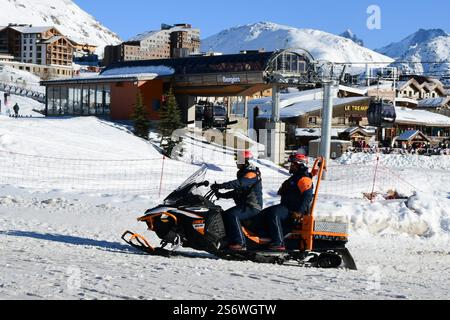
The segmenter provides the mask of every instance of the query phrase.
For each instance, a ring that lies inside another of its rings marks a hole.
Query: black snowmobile
[[[305,266],[323,268],[338,268],[342,267],[352,270],[357,270],[354,260],[346,247],[348,237],[348,223],[323,222],[315,221],[314,216],[314,210],[317,200],[320,183],[325,166],[325,161],[321,158],[316,161],[314,168],[319,171],[315,195],[310,214],[302,219],[285,238],[287,252],[272,252],[267,250],[272,240],[258,235],[260,229],[260,222],[250,220],[243,223],[243,230],[246,237],[248,250],[243,252],[237,252],[224,250],[227,244],[224,224],[222,216],[224,210],[214,203],[218,196],[212,190],[203,195],[201,191],[209,187],[209,182],[204,180],[208,167],[203,167],[166,198],[163,204],[146,212],[138,221],[146,223],[150,231],[155,232],[162,241],[160,247],[153,247],[146,238],[141,235],[128,231],[123,234],[122,239],[131,246],[150,255],[167,257],[187,255],[175,250],[181,247],[207,252],[221,259],[287,265]]]

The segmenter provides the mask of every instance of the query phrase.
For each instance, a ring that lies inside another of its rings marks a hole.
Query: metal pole
[[[336,82],[332,81],[328,81],[323,83],[324,96],[323,99],[323,109],[322,130],[322,134],[320,148],[320,155],[325,159],[327,164],[330,163],[331,149],[332,126],[333,110],[333,88]],[[326,180],[326,174],[325,172],[322,179]]]
[[[280,121],[280,95],[278,86],[274,85],[272,91],[272,122],[277,123]]]

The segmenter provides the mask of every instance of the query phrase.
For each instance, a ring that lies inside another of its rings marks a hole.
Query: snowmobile
[[[254,219],[243,222],[243,232],[247,240],[247,251],[228,251],[224,224],[222,216],[224,212],[221,206],[214,204],[219,198],[215,191],[211,190],[202,195],[202,191],[209,187],[210,183],[204,180],[208,169],[204,166],[164,200],[163,204],[147,211],[138,221],[147,224],[149,230],[155,233],[161,240],[160,248],[152,246],[148,240],[141,235],[128,231],[123,234],[122,239],[131,246],[149,255],[167,257],[187,255],[176,250],[181,247],[206,252],[220,259],[239,261],[251,261],[257,263],[264,263],[322,268],[344,268],[352,270],[357,270],[356,264],[346,246],[349,238],[348,231],[349,223],[323,222],[315,220],[314,213],[321,181],[326,164],[323,158],[318,158],[313,166],[318,174],[314,198],[309,215],[303,217],[285,237],[286,251],[282,252],[275,252],[268,250],[272,240],[257,233],[261,230],[259,222]]]

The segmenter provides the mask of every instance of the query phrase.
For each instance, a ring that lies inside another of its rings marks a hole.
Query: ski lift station
[[[128,120],[133,112],[138,91],[142,94],[144,105],[148,107],[149,120],[158,121],[160,108],[165,94],[171,86],[175,94],[185,122],[195,121],[195,106],[198,100],[204,98],[225,98],[225,101],[231,101],[230,97],[249,97],[272,88],[274,84],[281,80],[295,84],[299,76],[306,82],[310,82],[308,75],[312,67],[311,58],[303,54],[288,51],[268,52],[249,51],[240,54],[228,55],[194,56],[185,58],[120,62],[110,65],[100,74],[96,76],[54,80],[41,82],[46,88],[46,116],[106,116],[113,120]]]

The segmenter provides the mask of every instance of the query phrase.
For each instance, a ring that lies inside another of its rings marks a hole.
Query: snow
[[[299,102],[289,106],[281,109],[280,114],[281,119],[291,118],[301,116],[311,112],[317,111],[323,108],[323,102],[322,98],[317,100],[311,100]],[[366,97],[354,97],[350,98],[333,98],[333,106],[335,107],[357,102],[360,101],[366,101],[369,99]],[[269,113],[264,113],[260,114],[259,118],[268,118],[271,116],[271,112]]]
[[[139,66],[135,67],[126,67],[114,68],[110,68],[101,73],[101,76],[112,76],[125,75],[148,74],[154,74],[157,76],[162,76],[171,75],[175,73],[175,69],[165,66]]]
[[[207,52],[211,50],[226,53],[238,53],[243,50],[255,50],[264,49],[267,51],[274,51],[279,49],[292,48],[300,48],[308,50],[316,60],[327,60],[333,62],[365,62],[392,63],[392,59],[383,55],[360,46],[351,40],[318,30],[306,29],[298,29],[288,26],[281,25],[269,22],[261,22],[253,24],[239,26],[225,30],[202,41],[201,47],[201,51]]]
[[[41,79],[37,76],[36,76],[29,72],[16,69],[11,67],[6,64],[0,63],[0,83],[18,87],[27,89],[32,90],[38,92],[45,93],[45,87],[40,86]]]
[[[366,171],[374,166],[378,155],[362,154],[347,154],[330,165],[330,181],[325,181],[317,210],[319,219],[347,219],[351,226],[351,238],[348,246],[359,267],[358,271],[309,269],[218,260],[206,254],[184,249],[198,259],[151,257],[139,254],[121,242],[120,236],[127,229],[142,233],[154,243],[158,243],[156,237],[146,231],[146,227],[135,220],[147,209],[159,203],[160,198],[157,192],[136,194],[129,193],[113,194],[53,188],[42,190],[24,186],[19,179],[5,184],[4,176],[9,175],[7,158],[1,158],[0,165],[0,286],[0,299],[143,299],[246,300],[375,299],[379,300],[420,299],[448,299],[450,282],[450,238],[450,156],[430,157],[398,155],[380,155],[380,173],[394,173],[397,179],[418,186],[407,200],[369,202],[351,193],[344,183],[355,180],[370,184],[374,176]],[[123,169],[112,165],[111,160],[124,160],[156,158],[160,156],[153,145],[135,137],[122,125],[92,118],[34,119],[16,119],[0,116],[0,151],[69,159],[93,159],[104,166],[103,171]],[[179,185],[196,167],[192,162],[208,162],[210,181],[232,179],[236,172],[231,152],[223,155],[223,148],[197,139],[184,139],[185,145],[192,148],[182,162],[169,159],[165,168],[170,175],[169,186]],[[263,172],[266,205],[276,203],[275,189],[287,176],[286,172],[265,160],[257,160]],[[153,185],[159,183],[161,161],[145,169],[154,172]],[[22,101],[23,109],[33,109],[35,101]],[[51,170],[62,170],[57,162],[48,162]],[[20,165],[23,156],[15,155],[16,164]]]
[[[393,58],[399,62],[397,65],[405,69],[407,72],[417,74],[446,74],[449,72],[450,62],[448,58],[450,54],[450,35],[446,32],[440,29],[432,29],[428,30],[420,29],[419,31],[398,42],[389,45],[376,51]],[[424,63],[427,62],[441,62],[436,64],[432,63]],[[402,63],[406,61],[411,63]]]
[[[397,118],[396,122],[398,123],[421,124],[425,124],[439,126],[439,125],[444,126],[450,126],[450,117],[435,113],[423,110],[414,110],[406,108],[396,107]]]
[[[13,1],[5,0],[0,0],[0,26],[6,26],[10,23],[27,24],[31,24],[35,27],[50,26],[56,27],[62,34],[79,43],[84,44],[86,43],[99,46],[96,53],[103,57],[103,49],[106,45],[119,44],[121,40],[117,35],[106,28],[93,17],[84,11],[71,0],[42,0],[38,1],[32,0],[17,0]]]

